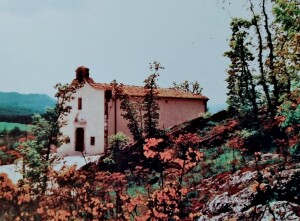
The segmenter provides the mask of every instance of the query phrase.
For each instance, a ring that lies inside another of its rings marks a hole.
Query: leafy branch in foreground
[[[39,190],[45,193],[47,186],[47,179],[48,173],[52,163],[54,162],[55,158],[51,157],[51,148],[60,146],[64,140],[62,135],[59,129],[66,124],[64,117],[68,115],[72,107],[67,104],[73,99],[73,95],[76,91],[76,90],[82,86],[81,84],[74,83],[70,85],[67,84],[65,85],[58,84],[54,87],[58,90],[55,96],[57,99],[57,103],[54,109],[49,108],[44,115],[33,115],[33,122],[34,126],[29,133],[34,136],[35,139],[30,140],[22,144],[22,148],[19,148],[23,155],[23,162],[26,167],[24,165],[24,176],[31,181],[32,185],[33,185]]]

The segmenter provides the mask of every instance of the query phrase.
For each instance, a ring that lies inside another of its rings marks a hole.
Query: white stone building
[[[109,84],[96,83],[89,77],[89,69],[84,67],[79,67],[76,71],[76,77],[72,83],[83,82],[83,87],[79,88],[74,95],[74,99],[69,103],[72,108],[70,114],[64,119],[68,122],[61,130],[62,133],[70,138],[68,143],[63,144],[58,150],[58,153],[69,155],[75,155],[83,153],[88,155],[92,155],[104,153],[108,144],[107,140],[108,136],[115,134],[118,132],[122,132],[131,137],[130,133],[127,127],[127,121],[121,115],[122,111],[120,108],[120,100],[113,97],[112,88]],[[170,89],[158,88],[158,103],[160,107],[160,115],[159,128],[164,129],[189,120],[196,118],[202,113],[206,112],[206,106],[208,99],[204,96],[180,91],[175,89]],[[131,100],[138,101],[144,96],[144,88],[135,86],[124,86],[125,93],[129,95]]]

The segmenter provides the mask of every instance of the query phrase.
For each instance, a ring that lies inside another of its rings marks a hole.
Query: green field
[[[0,131],[6,130],[9,131],[15,128],[16,127],[17,127],[22,131],[28,131],[32,126],[24,124],[16,123],[10,123],[4,122],[0,122]]]

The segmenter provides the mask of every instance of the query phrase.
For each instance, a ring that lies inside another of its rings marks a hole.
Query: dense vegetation
[[[0,131],[10,131],[16,129],[14,128],[18,128],[21,131],[28,131],[30,128],[31,127],[25,124],[15,123],[0,122]]]
[[[46,95],[38,94],[21,94],[14,92],[6,93],[0,92],[0,155],[0,165],[13,163],[17,158],[21,157],[20,152],[16,149],[18,140],[23,137],[27,136],[27,132],[33,127],[27,125],[33,123],[33,118],[31,117],[35,114],[44,114],[47,108],[55,106],[55,100]]]
[[[59,173],[52,168],[54,160],[50,155],[51,144],[60,144],[57,120],[71,111],[67,103],[80,85],[64,86],[59,85],[57,96],[61,98],[55,109],[49,111],[43,116],[36,116],[34,120],[36,125],[32,132],[35,138],[29,138],[19,146],[24,162],[24,178],[16,184],[12,183],[5,174],[0,174],[0,215],[8,220],[205,220],[299,220],[300,202],[299,144],[300,90],[299,78],[300,30],[300,3],[294,0],[280,0],[272,1],[262,0],[260,3],[249,1],[249,9],[252,15],[250,19],[233,19],[231,25],[232,33],[229,51],[224,54],[232,61],[228,70],[228,101],[229,109],[208,117],[202,117],[164,131],[158,130],[157,125],[159,109],[156,105],[156,78],[161,65],[156,62],[150,67],[153,72],[145,82],[146,95],[139,107],[128,101],[128,97],[122,90],[122,86],[113,81],[114,94],[122,100],[122,108],[135,142],[129,144],[125,135],[117,134],[109,139],[111,149],[96,163],[90,163],[79,169],[75,166],[65,167]],[[140,116],[143,121],[143,128],[137,123]],[[141,108],[143,115],[138,115],[137,108]]]
[[[14,123],[27,124],[32,124],[32,115],[0,115],[0,122]]]
[[[16,149],[16,144],[22,136],[23,137],[27,137],[27,131],[30,128],[25,125],[21,124],[11,123],[0,122],[0,165],[9,164],[13,163],[14,161],[15,160],[22,156],[21,155]]]

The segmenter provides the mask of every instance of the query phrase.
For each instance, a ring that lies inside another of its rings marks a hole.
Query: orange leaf
[[[180,191],[182,195],[186,195],[188,191],[187,188],[182,188]]]
[[[109,208],[114,208],[114,204],[112,203],[107,203],[106,207],[107,206]]]
[[[178,158],[177,158],[173,161],[176,163],[180,165],[182,169],[184,162],[184,160],[182,160]]]
[[[257,192],[257,187],[258,189],[259,184],[256,180],[254,183],[254,185],[253,183],[250,187],[253,192]]]
[[[43,207],[41,207],[37,209],[37,213],[39,214],[43,214],[44,212]]]

